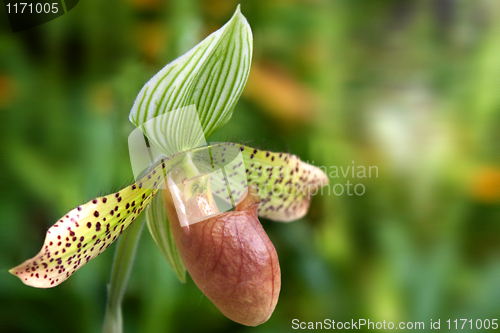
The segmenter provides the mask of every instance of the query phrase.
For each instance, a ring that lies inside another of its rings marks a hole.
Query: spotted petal
[[[311,197],[324,185],[328,184],[328,177],[321,169],[303,162],[295,155],[266,151],[231,143],[224,143],[211,146],[207,149],[198,149],[195,154],[199,160],[207,160],[206,154],[210,154],[214,170],[225,167],[241,153],[244,166],[244,172],[238,172],[238,164],[234,165],[226,173],[228,182],[216,172],[211,178],[211,185],[215,194],[228,193],[227,188],[229,183],[232,195],[239,195],[244,192],[248,184],[252,183],[256,184],[261,202],[258,209],[259,216],[277,221],[287,222],[295,220],[304,216],[308,209]],[[230,195],[220,198],[230,202]]]
[[[117,238],[136,218],[147,206],[164,182],[164,175],[177,163],[174,157],[154,169],[141,180],[115,193],[94,199],[70,211],[51,227],[48,231],[41,251],[35,256],[9,271],[27,285],[39,288],[48,288],[56,286],[64,281],[86,263],[97,256],[113,243]]]
[[[254,149],[250,147],[242,147],[242,151],[245,163],[248,182],[257,184],[261,201],[258,210],[258,216],[277,221],[288,222],[301,218],[307,213],[312,195],[317,193],[319,188],[328,184],[329,180],[325,173],[320,169],[314,166],[301,161],[298,156],[286,153],[278,153],[262,150]]]

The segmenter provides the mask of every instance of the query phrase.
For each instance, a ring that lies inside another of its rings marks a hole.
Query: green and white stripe
[[[189,116],[182,112],[176,112],[163,119],[158,126],[150,126],[145,130],[142,125],[154,118],[188,107],[194,107],[197,111],[204,137],[207,138],[230,119],[234,107],[246,83],[249,74],[252,56],[253,42],[252,32],[248,23],[238,7],[232,18],[220,29],[213,33],[185,54],[163,68],[143,87],[135,101],[129,118],[138,127],[144,130],[149,139],[158,144],[160,149],[168,156],[181,151],[194,148],[193,144],[199,144],[198,133],[194,134],[195,138],[194,142],[191,124],[193,120],[183,118]]]

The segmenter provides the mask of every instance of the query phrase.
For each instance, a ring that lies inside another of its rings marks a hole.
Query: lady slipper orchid
[[[279,264],[276,250],[261,225],[257,217],[257,210],[259,203],[259,198],[256,194],[254,188],[250,187],[252,189],[236,207],[235,211],[226,212],[191,226],[181,227],[176,214],[169,189],[163,190],[163,198],[167,214],[172,224],[172,232],[181,257],[194,282],[213,303],[229,318],[244,325],[255,326],[265,322],[271,315],[276,305],[281,285]]]
[[[234,143],[206,144],[205,139],[228,120],[247,80],[252,56],[252,36],[250,27],[238,8],[230,21],[182,56],[162,69],[141,89],[129,117],[146,139],[147,153],[156,152],[153,161],[134,183],[115,193],[94,199],[68,212],[47,231],[45,242],[39,254],[9,271],[27,285],[39,288],[55,287],[67,279],[85,264],[105,250],[145,210],[148,227],[156,243],[180,280],[184,282],[186,268],[198,287],[228,318],[245,325],[256,326],[268,320],[277,304],[281,281],[280,270],[276,250],[258,220],[258,216],[278,221],[287,222],[305,216],[313,190],[328,183],[327,177],[320,169],[302,162],[294,155],[260,150]]]

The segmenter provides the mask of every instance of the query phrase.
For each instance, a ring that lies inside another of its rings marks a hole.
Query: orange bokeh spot
[[[496,167],[487,166],[489,167],[482,167],[476,174],[473,180],[472,189],[472,193],[473,197],[479,201],[487,203],[495,203],[500,202],[500,169]]]

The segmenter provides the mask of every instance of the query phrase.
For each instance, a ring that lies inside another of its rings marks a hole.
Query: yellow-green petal
[[[164,175],[171,167],[174,160],[170,160],[158,166],[147,175],[139,181],[115,193],[94,199],[70,211],[57,222],[47,231],[45,240],[42,248],[36,256],[11,269],[10,273],[17,276],[24,284],[39,288],[47,288],[54,287],[63,282],[77,270],[89,261],[97,256],[113,243],[117,238],[136,218],[146,207],[162,185],[164,181]]]
[[[296,155],[261,150],[233,143],[225,143],[214,145],[209,147],[211,159],[215,170],[224,165],[231,191],[235,196],[244,192],[248,184],[254,183],[257,187],[261,202],[258,209],[259,216],[277,221],[287,222],[302,218],[307,212],[311,198],[322,186],[327,185],[329,181],[327,175],[319,168],[301,161]],[[211,179],[212,190],[217,195],[221,193],[228,193],[225,178],[219,173],[214,173]],[[244,173],[239,171],[238,163],[228,169],[228,165],[236,158],[241,153],[244,166]],[[200,160],[206,160],[207,148],[200,148],[195,153]],[[225,200],[230,201],[230,197],[221,197]]]

